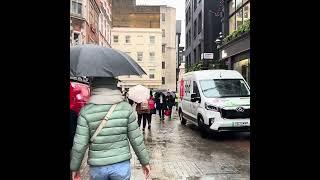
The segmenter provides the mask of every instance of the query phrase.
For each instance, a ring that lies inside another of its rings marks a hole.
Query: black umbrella
[[[145,72],[136,61],[126,54],[118,50],[113,49],[91,44],[87,44],[85,45],[81,45],[70,48],[70,76],[76,76],[99,77],[114,77],[122,75],[136,75],[140,76],[147,73]]]
[[[167,91],[165,92],[161,92],[165,95],[169,95],[168,94],[172,96],[174,99],[175,97],[175,93],[171,91]]]

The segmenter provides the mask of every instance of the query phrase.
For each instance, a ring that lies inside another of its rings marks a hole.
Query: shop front
[[[220,56],[220,61],[221,61],[226,65],[227,65],[228,69],[238,71],[245,78],[249,85],[250,83],[250,34],[248,33],[227,44],[223,45],[219,48]]]

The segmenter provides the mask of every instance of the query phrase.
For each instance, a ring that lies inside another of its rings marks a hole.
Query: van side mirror
[[[201,100],[200,96],[194,93],[192,94],[191,95],[191,102],[196,102],[197,101],[201,102]]]

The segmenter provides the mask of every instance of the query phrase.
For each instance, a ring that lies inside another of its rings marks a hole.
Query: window
[[[131,37],[127,35],[126,38],[126,43],[130,43],[131,41],[130,37],[131,39]]]
[[[150,43],[151,44],[155,44],[155,36],[151,36],[149,37]]]
[[[243,60],[233,63],[233,69],[239,72],[244,78],[248,82],[250,74],[249,73],[249,59],[243,59]]]
[[[242,0],[233,0],[229,2],[229,34],[238,29],[239,29],[244,22],[250,19],[250,2],[247,1],[249,0],[243,0],[243,3]]]
[[[154,79],[155,77],[154,72],[155,74],[155,69],[149,69],[149,74],[150,72],[149,77],[150,79]]]
[[[189,41],[188,36],[188,31],[186,34],[186,49],[188,49],[188,43],[189,45],[188,39]]]
[[[72,10],[71,12],[75,14],[82,15],[82,0],[72,0],[72,2],[71,6],[72,6],[71,10]]]
[[[165,82],[165,77],[162,77],[162,83],[164,86]]]
[[[194,51],[194,61],[192,62],[196,63],[197,61],[197,56],[196,52],[197,52],[195,48]]]
[[[162,21],[165,21],[165,13],[162,13]]]
[[[248,3],[248,4],[244,6],[243,11],[243,21],[249,20],[250,18],[250,3]]]
[[[162,37],[165,37],[165,29],[162,29]]]
[[[202,54],[201,50],[202,52],[201,46],[201,42],[198,46],[198,57],[201,58],[201,52]]]
[[[73,36],[74,45],[79,45],[80,43],[80,33],[75,32],[74,31]]]
[[[137,52],[137,61],[142,61],[143,59],[143,52]]]
[[[162,45],[162,53],[165,53],[166,46],[164,45]]]
[[[197,85],[196,81],[193,81],[193,93],[197,94],[196,95],[196,96],[200,96],[199,90]]]
[[[189,61],[188,56],[186,56],[186,67],[190,66],[189,65],[188,59]]]
[[[186,24],[187,26],[189,21],[188,18],[189,11],[187,9],[186,18],[185,16]]]
[[[202,13],[200,12],[198,16],[198,34],[200,34],[202,30]]]
[[[191,19],[191,6],[189,6],[189,7],[188,11],[189,9],[189,14],[188,21],[192,20]]]
[[[240,8],[242,5],[242,0],[236,0],[236,9]]]
[[[191,46],[191,37],[192,33],[191,35],[191,29],[189,29],[189,46]]]
[[[113,41],[114,43],[118,43],[119,41],[119,36],[118,35],[114,35],[113,37]]]
[[[162,69],[165,69],[165,62],[162,62]]]
[[[238,29],[243,23],[243,13],[242,9],[240,10],[236,13],[236,29]]]
[[[197,20],[195,20],[194,23],[193,36],[195,39],[197,32],[196,33],[197,28]]]
[[[197,6],[197,0],[194,0],[194,10],[196,10]]]
[[[203,93],[205,97],[209,98],[226,97],[248,97],[250,96],[250,92],[248,87],[243,80],[239,79],[215,79],[213,80],[200,80],[200,85]]]
[[[150,61],[154,61],[155,59],[155,52],[150,52],[149,55],[150,57]]]
[[[234,27],[236,27],[235,24],[235,15],[234,15],[230,17],[229,20],[229,34],[230,34],[237,29]]]

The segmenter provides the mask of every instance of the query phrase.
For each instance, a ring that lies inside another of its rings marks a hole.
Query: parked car
[[[199,128],[202,137],[207,137],[210,132],[214,132],[217,133],[227,131],[243,131],[250,132],[250,87],[239,72],[232,70],[206,70],[204,71],[198,71],[186,73],[180,82],[179,86],[180,92],[179,114],[181,123],[185,125],[187,121],[196,124]]]

